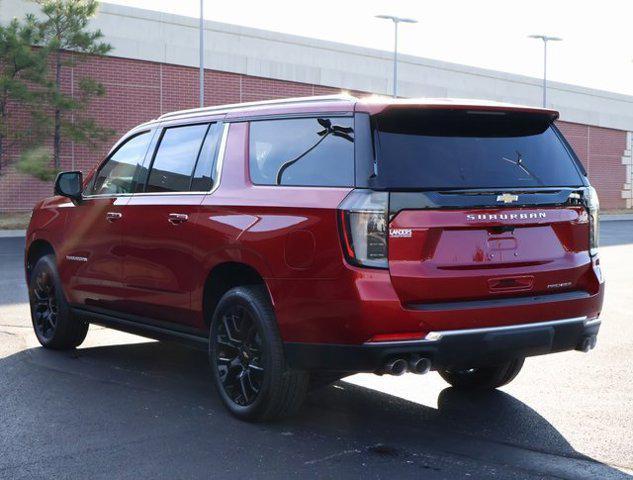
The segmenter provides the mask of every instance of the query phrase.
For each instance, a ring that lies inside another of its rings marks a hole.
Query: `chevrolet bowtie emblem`
[[[502,202],[506,204],[518,201],[518,195],[511,194],[507,193],[505,193],[501,195],[498,195],[496,200],[499,202]]]

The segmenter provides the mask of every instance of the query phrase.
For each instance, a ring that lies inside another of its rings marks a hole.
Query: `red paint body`
[[[602,306],[603,285],[597,260],[588,256],[588,217],[583,207],[485,210],[489,213],[548,212],[548,219],[466,221],[466,214],[478,214],[479,210],[405,210],[396,215],[389,227],[413,230],[410,238],[389,238],[389,270],[355,267],[346,262],[339,234],[336,209],[352,188],[335,188],[256,186],[250,182],[248,171],[248,116],[364,111],[373,114],[389,106],[390,102],[358,103],[344,101],[251,107],[196,119],[230,121],[220,187],[208,194],[147,194],[84,200],[79,206],[62,197],[47,198],[36,206],[27,239],[27,253],[36,240],[48,242],[54,250],[69,303],[136,315],[186,327],[205,335],[208,329],[203,312],[204,284],[215,267],[231,261],[249,266],[263,278],[272,300],[283,341],[359,345],[378,335],[458,329],[537,322],[574,317],[598,317]],[[554,284],[564,285],[555,292],[586,291],[584,298],[526,305],[506,304],[448,309],[416,308],[421,305],[548,294]],[[190,220],[176,225],[169,221],[169,213],[185,213]],[[517,227],[511,232],[501,232],[493,228],[505,225]],[[445,104],[420,104],[420,108],[448,108]],[[107,212],[122,213],[121,219],[108,221]],[[488,108],[492,107],[453,104],[449,108]],[[184,123],[184,119],[174,119],[150,125]],[[87,257],[87,262],[68,261],[67,257]]]

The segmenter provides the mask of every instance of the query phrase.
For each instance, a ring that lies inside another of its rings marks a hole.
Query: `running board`
[[[208,349],[208,338],[203,336],[182,332],[172,329],[125,319],[115,316],[83,309],[79,308],[72,308],[72,313],[78,318],[88,323],[95,324],[121,331],[153,339],[175,341],[204,350]]]

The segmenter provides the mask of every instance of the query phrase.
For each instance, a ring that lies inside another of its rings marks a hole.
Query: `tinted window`
[[[418,110],[383,114],[374,118],[377,131],[377,159],[375,185],[387,188],[414,189],[510,188],[550,186],[582,186],[582,179],[573,159],[551,124],[551,117],[541,114],[520,112],[514,113],[504,113],[457,111],[422,111]]]
[[[333,118],[288,119],[250,122],[250,172],[253,183],[268,185],[328,186],[352,186],[354,182],[353,137],[352,119],[347,117]]]
[[[215,180],[213,177],[215,168],[219,140],[221,132],[221,126],[216,123],[211,125],[204,141],[195,169],[191,184],[191,191],[200,191],[205,192],[210,190]]]
[[[208,128],[208,124],[166,128],[164,131],[151,167],[145,192],[170,192],[189,191],[192,173],[205,135]]]
[[[131,138],[119,147],[115,152],[103,165],[98,172],[93,183],[89,193],[93,195],[102,194],[120,194],[133,192],[135,175],[144,158],[146,152],[151,138],[150,132],[145,132]]]

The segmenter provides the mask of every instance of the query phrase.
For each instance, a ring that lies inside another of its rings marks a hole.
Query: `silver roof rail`
[[[227,112],[233,110],[250,107],[274,105],[282,105],[326,101],[355,101],[357,98],[347,94],[338,94],[334,95],[328,95],[290,98],[279,99],[251,102],[231,104],[214,106],[191,109],[172,112],[161,115],[157,120],[162,120],[180,116],[202,114],[218,112]]]

